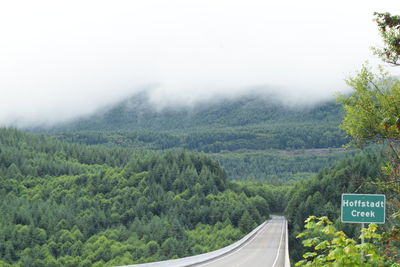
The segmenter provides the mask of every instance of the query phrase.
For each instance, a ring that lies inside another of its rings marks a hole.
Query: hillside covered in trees
[[[40,132],[50,133],[57,139],[71,143],[139,148],[152,150],[181,149],[205,153],[219,162],[226,169],[229,180],[256,180],[276,184],[282,184],[307,177],[330,165],[338,159],[346,157],[354,152],[344,152],[340,147],[348,142],[344,132],[338,128],[343,114],[341,106],[331,102],[323,103],[313,106],[288,106],[263,96],[249,95],[240,99],[227,99],[188,108],[166,108],[158,111],[150,102],[144,93],[125,101],[108,110],[86,119],[79,119],[69,124],[49,129],[34,129]],[[286,153],[293,150],[300,151],[300,153]]]
[[[48,131],[62,134],[67,141],[81,142],[89,144],[114,144],[155,149],[163,149],[180,147],[186,149],[207,152],[219,152],[223,150],[253,149],[257,150],[272,149],[295,149],[339,147],[347,142],[344,133],[336,127],[340,124],[343,114],[341,106],[331,102],[323,103],[312,106],[289,106],[265,96],[250,95],[240,98],[221,100],[214,103],[200,104],[190,108],[186,107],[165,108],[160,110],[150,103],[145,94],[140,94],[111,108],[90,117],[78,119],[66,125],[61,125]]]
[[[341,194],[349,192],[357,193],[372,194],[383,193],[383,190],[379,188],[378,183],[383,178],[380,169],[384,161],[384,153],[368,151],[350,158],[340,161],[331,168],[324,169],[315,176],[300,181],[291,188],[287,195],[288,203],[285,212],[289,224],[291,256],[294,261],[302,260],[302,255],[307,251],[302,245],[301,241],[295,237],[304,230],[304,222],[310,215],[319,216],[326,216],[333,221],[336,227],[346,232],[346,234],[352,237],[357,237],[360,233],[360,228],[358,224],[345,224],[341,222],[340,216]]]
[[[238,239],[258,224],[269,217],[270,212],[276,212],[283,209],[283,204],[277,200],[282,194],[282,190],[263,184],[228,182],[224,171],[218,163],[203,155],[179,151],[160,153],[128,149],[70,144],[53,140],[42,135],[29,135],[16,130],[2,128],[0,135],[0,266],[106,266],[152,261],[197,254],[222,247]]]

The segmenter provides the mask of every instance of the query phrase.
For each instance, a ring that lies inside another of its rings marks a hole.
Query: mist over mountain
[[[51,133],[54,138],[71,143],[90,145],[104,145],[110,147],[118,146],[158,151],[163,150],[183,150],[206,153],[226,167],[229,179],[242,180],[261,180],[276,184],[306,177],[346,155],[340,147],[349,141],[343,131],[338,128],[343,114],[342,107],[332,101],[311,105],[288,105],[283,103],[275,96],[250,94],[237,98],[216,98],[211,101],[199,102],[195,105],[159,107],[153,104],[149,94],[141,93],[95,115],[53,128],[36,129],[36,131]],[[293,156],[290,150],[303,151]]]
[[[66,125],[71,126],[78,124],[87,123],[86,129],[90,129],[97,123],[104,122],[112,117],[117,128],[131,129],[148,128],[148,120],[163,119],[172,116],[186,117],[190,122],[193,116],[201,116],[205,113],[220,112],[219,107],[228,105],[240,108],[239,112],[245,109],[249,112],[262,110],[266,111],[272,107],[282,109],[282,112],[286,113],[292,110],[308,110],[334,100],[334,95],[321,92],[306,93],[300,90],[287,90],[266,86],[256,86],[244,88],[234,88],[222,90],[203,90],[197,91],[189,90],[181,92],[177,90],[164,90],[163,86],[153,85],[145,85],[128,92],[112,94],[112,92],[88,95],[84,92],[76,99],[71,95],[60,95],[56,101],[52,100],[50,95],[43,98],[44,104],[35,108],[35,98],[21,100],[15,105],[8,107],[9,103],[0,111],[0,126],[10,126],[24,129],[41,128],[39,129],[65,128]],[[62,98],[66,99],[64,103],[59,103]],[[118,125],[118,121],[124,124],[128,123],[128,125]],[[121,113],[116,117],[117,112]]]
[[[300,103],[289,105],[281,101],[279,96],[275,95],[247,94],[240,97],[221,97],[205,101],[200,101],[192,105],[185,106],[181,105],[159,107],[152,102],[150,94],[143,92],[100,111],[93,115],[51,128],[51,132],[86,130],[106,130],[110,131],[121,130],[178,130],[203,127],[212,127],[216,129],[224,127],[236,127],[259,124],[274,124],[278,122],[285,123],[297,122],[301,120],[306,121],[318,120],[338,124],[341,118],[342,111],[340,106],[331,101],[310,105]]]
[[[282,102],[291,104],[302,103],[317,103],[332,98],[336,91],[347,91],[344,79],[352,75],[366,59],[374,63],[369,47],[380,42],[372,18],[373,11],[397,10],[398,0],[363,1],[363,5],[343,0],[326,3],[315,0],[303,2],[291,0],[268,2],[259,0],[219,1],[187,1],[178,0],[120,1],[116,4],[108,1],[70,1],[63,3],[46,0],[33,2],[28,1],[2,3],[0,11],[0,25],[8,25],[0,29],[2,40],[0,47],[0,70],[2,74],[0,81],[0,126],[30,127],[35,126],[52,126],[92,115],[133,95],[145,91],[150,94],[150,101],[159,109],[174,106],[191,106],[218,98],[242,97],[257,87],[265,94],[276,94]]]

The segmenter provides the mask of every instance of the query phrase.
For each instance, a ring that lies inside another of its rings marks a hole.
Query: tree
[[[339,231],[333,226],[331,221],[326,217],[322,217],[318,218],[314,216],[310,216],[305,222],[306,222],[305,226],[306,230],[298,235],[297,238],[306,237],[308,238],[302,241],[304,246],[313,248],[314,252],[306,252],[303,256],[304,260],[299,261],[295,266],[382,266],[385,262],[375,242],[381,239],[380,235],[376,233],[377,228],[377,224],[370,224],[367,228],[363,229],[360,238],[364,238],[368,241],[358,245],[354,239],[348,238],[343,231]],[[360,257],[363,253],[364,257]]]
[[[373,48],[373,52],[378,56],[385,62],[395,65],[400,65],[400,16],[393,16],[389,13],[381,13],[375,12],[374,14],[376,18],[375,21],[377,22],[381,36],[385,45],[385,48]]]
[[[368,66],[363,66],[361,70],[356,77],[348,79],[346,82],[354,90],[353,94],[348,97],[341,95],[338,99],[343,106],[346,112],[341,125],[341,128],[351,135],[357,142],[362,143],[373,141],[379,141],[376,139],[385,139],[394,142],[399,141],[400,135],[400,80],[391,76],[381,68],[378,74],[374,74]]]
[[[342,125],[345,130],[357,139],[370,139],[377,136],[387,139],[393,139],[398,142],[400,138],[400,80],[392,77],[380,67],[380,75],[375,75],[364,66],[362,70],[356,78],[350,79],[347,82],[356,92],[348,99],[341,97],[339,101],[343,103],[346,110],[346,115]],[[383,61],[396,66],[400,66],[400,16],[387,13],[381,13],[375,12],[374,14],[385,48],[372,48],[375,54],[379,56]],[[399,154],[394,151],[398,159]],[[361,112],[358,116],[355,112]],[[362,128],[364,128],[364,134],[362,134]],[[358,131],[353,131],[355,127]],[[352,126],[353,122],[357,123]]]
[[[374,142],[387,144],[390,149],[389,157],[390,162],[384,170],[387,178],[384,185],[382,185],[385,189],[400,193],[400,93],[400,79],[391,76],[380,67],[379,74],[375,74],[365,65],[356,77],[348,79],[347,82],[353,89],[354,93],[348,97],[342,95],[337,99],[343,106],[346,112],[340,127],[353,137],[355,142],[359,144],[364,144]]]
[[[179,243],[176,239],[175,237],[169,237],[162,243],[161,247],[161,251],[162,255],[166,257],[167,259],[172,257],[177,254]]]
[[[353,137],[355,142],[362,144],[374,142],[387,144],[390,149],[388,155],[389,161],[387,165],[383,170],[386,175],[386,181],[380,185],[386,190],[392,192],[397,196],[400,192],[400,79],[392,76],[380,66],[378,74],[373,73],[369,67],[364,66],[356,77],[348,79],[347,83],[354,91],[352,95],[348,96],[339,96],[338,100],[343,106],[346,112],[341,127],[344,130]],[[386,47],[380,50],[376,48],[374,50],[384,61],[395,65],[399,65],[400,47],[400,16],[392,16],[388,13],[375,13],[376,19]]]
[[[252,218],[247,210],[245,210],[245,211],[240,219],[238,224],[239,228],[244,234],[248,233],[257,226],[256,225],[256,224],[253,218]]]
[[[386,239],[383,243],[386,248],[397,242],[400,229],[400,225],[399,221],[400,217],[400,140],[400,82],[399,78],[391,76],[380,66],[378,74],[374,74],[369,67],[364,66],[356,77],[348,79],[347,82],[353,89],[354,93],[347,97],[342,95],[338,99],[343,105],[346,112],[341,127],[354,138],[355,142],[362,144],[373,142],[386,144],[391,149],[387,152],[388,160],[386,166],[381,168],[386,178],[378,183],[386,193],[387,199],[392,228],[385,233]],[[385,62],[395,66],[400,66],[400,16],[393,16],[389,13],[374,13],[385,47],[383,48],[373,48],[374,53],[377,55]],[[395,262],[400,262],[400,252],[398,248],[391,251],[385,250],[386,256]]]

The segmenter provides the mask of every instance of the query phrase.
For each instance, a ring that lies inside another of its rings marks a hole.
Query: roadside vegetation
[[[376,73],[367,66],[363,66],[358,75],[347,80],[348,85],[352,87],[353,93],[349,96],[339,96],[338,100],[343,106],[346,113],[340,127],[353,137],[353,143],[359,146],[364,146],[371,143],[380,144],[387,149],[378,159],[376,155],[352,163],[339,164],[336,170],[332,169],[329,175],[315,181],[310,185],[303,185],[303,189],[308,190],[311,194],[305,202],[297,201],[303,211],[294,211],[290,200],[287,210],[292,228],[292,239],[304,217],[309,215],[324,216],[319,218],[312,216],[306,220],[305,231],[297,235],[298,238],[309,237],[301,242],[305,247],[299,254],[291,253],[295,260],[299,260],[302,253],[303,260],[299,261],[295,266],[400,266],[400,90],[400,78],[391,75],[380,66]],[[378,228],[377,224],[371,224],[359,234],[353,225],[344,225],[338,221],[338,204],[339,198],[338,193],[384,193],[386,197],[386,223]],[[375,13],[375,18],[385,45],[383,48],[373,48],[374,52],[385,62],[395,66],[400,66],[400,16],[393,16],[388,13]],[[336,200],[331,205],[327,203],[324,207],[325,211],[320,210],[321,204],[329,200]],[[332,218],[342,231],[337,231],[327,217]],[[359,241],[358,236],[366,238],[367,242],[357,245]],[[347,237],[346,231],[353,239]],[[293,239],[292,244],[298,244]]]

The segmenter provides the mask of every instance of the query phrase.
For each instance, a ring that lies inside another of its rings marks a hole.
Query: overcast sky
[[[190,0],[70,1],[21,1],[15,0],[0,2],[0,125],[51,124],[90,114],[142,90],[149,90],[151,101],[159,107],[167,105],[188,105],[219,96],[239,96],[255,88],[264,92],[275,92],[288,102],[313,102],[332,98],[334,92],[347,90],[343,80],[353,74],[367,60],[376,64],[369,47],[381,44],[372,13],[376,11],[400,14],[400,0],[337,0],[333,1],[311,0],[219,0]]]

